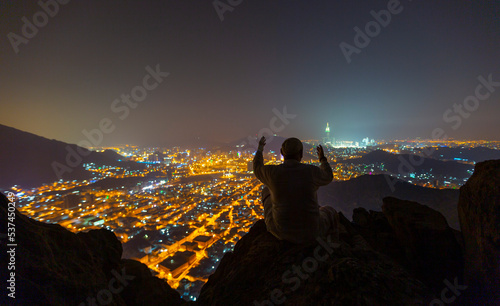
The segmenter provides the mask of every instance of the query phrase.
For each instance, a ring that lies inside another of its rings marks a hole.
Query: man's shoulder
[[[296,168],[307,169],[313,171],[320,170],[320,168],[318,166],[311,164],[299,162],[298,162],[291,164],[287,164],[283,163],[278,166],[278,167],[289,168],[293,168],[298,169]]]
[[[274,169],[278,169],[281,165],[269,164],[263,164],[263,169],[270,170]]]
[[[299,163],[303,166],[301,167],[306,167],[312,169],[318,169],[320,168],[316,165],[308,163]]]
[[[322,172],[322,169],[318,166],[314,164],[303,164],[302,162],[301,166],[302,164],[303,169],[307,169],[304,171],[308,171],[314,174],[318,174],[318,173]]]

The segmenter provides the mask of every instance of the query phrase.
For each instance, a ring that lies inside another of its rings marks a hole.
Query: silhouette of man
[[[317,200],[317,189],[321,186],[329,184],[333,178],[332,170],[325,156],[321,144],[316,148],[321,167],[301,163],[303,155],[303,146],[300,140],[296,138],[289,138],[284,141],[281,148],[281,154],[284,158],[284,162],[279,165],[264,165],[263,150],[267,140],[262,137],[254,157],[253,164],[254,174],[265,186],[262,192],[262,200],[264,208],[264,218],[268,231],[280,240],[284,240],[299,244],[313,243],[318,236],[325,236],[329,231],[338,236],[338,213],[331,207],[326,206],[320,207]]]

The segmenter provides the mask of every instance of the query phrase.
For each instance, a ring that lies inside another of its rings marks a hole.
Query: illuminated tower
[[[326,145],[326,143],[331,143],[330,134],[330,129],[328,121],[327,124],[325,131],[326,137],[324,137],[323,141]]]

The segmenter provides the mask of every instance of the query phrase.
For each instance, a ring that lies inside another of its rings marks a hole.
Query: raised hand
[[[263,149],[266,143],[266,139],[263,135],[259,141],[259,145],[258,149],[261,151],[263,151]]]
[[[320,161],[321,161],[322,158],[326,158],[325,159],[327,158],[325,157],[323,147],[320,145],[318,145],[317,150],[317,154]]]

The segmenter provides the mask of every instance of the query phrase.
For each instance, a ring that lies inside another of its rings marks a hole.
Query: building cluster
[[[20,210],[41,221],[59,224],[75,232],[101,228],[106,228],[114,232],[123,245],[123,257],[137,259],[147,265],[158,277],[166,279],[173,288],[177,288],[187,299],[194,299],[210,274],[213,273],[224,253],[231,250],[237,242],[263,214],[259,201],[261,184],[247,169],[251,154],[244,158],[240,152],[225,153],[221,152],[208,153],[203,150],[197,152],[187,151],[167,152],[164,157],[168,162],[152,163],[150,158],[144,158],[143,151],[138,150],[128,158],[148,160],[142,173],[130,172],[124,169],[102,165],[85,164],[86,168],[95,174],[94,179],[78,182],[60,182],[21,192]],[[151,150],[150,155],[155,155],[158,150]],[[110,183],[102,178],[114,178]]]
[[[84,167],[93,174],[93,178],[81,181],[59,181],[28,190],[14,188],[20,198],[18,209],[40,221],[59,224],[74,232],[85,231],[92,229],[106,228],[114,232],[123,245],[123,257],[137,259],[145,264],[159,277],[165,279],[186,298],[194,300],[210,274],[214,272],[224,253],[232,250],[236,243],[263,214],[260,196],[262,185],[251,173],[253,154],[237,147],[232,150],[210,149],[183,150],[179,147],[169,148],[142,148],[131,146],[100,148],[100,150],[111,149],[122,155],[124,161],[133,161],[143,165],[143,169],[130,169],[126,167],[88,164]],[[407,152],[438,144],[420,141],[399,141],[390,143],[378,142],[376,146],[348,146],[344,147],[326,146],[326,154],[332,166],[335,180],[346,180],[365,174],[385,173],[384,164],[355,164],[338,162],[360,157],[377,148],[392,152]],[[434,186],[436,178],[422,174],[413,178],[415,184]],[[266,163],[279,164],[281,159],[275,152],[265,152]],[[311,146],[311,156],[317,154]],[[330,144],[337,143],[331,137]],[[306,141],[312,145],[315,141]]]
[[[362,141],[342,140],[335,138],[334,134],[331,132],[330,127],[328,121],[327,123],[322,141],[323,145],[325,145],[334,148],[354,148],[367,147],[376,145],[375,139],[370,139],[367,137],[362,139]]]

